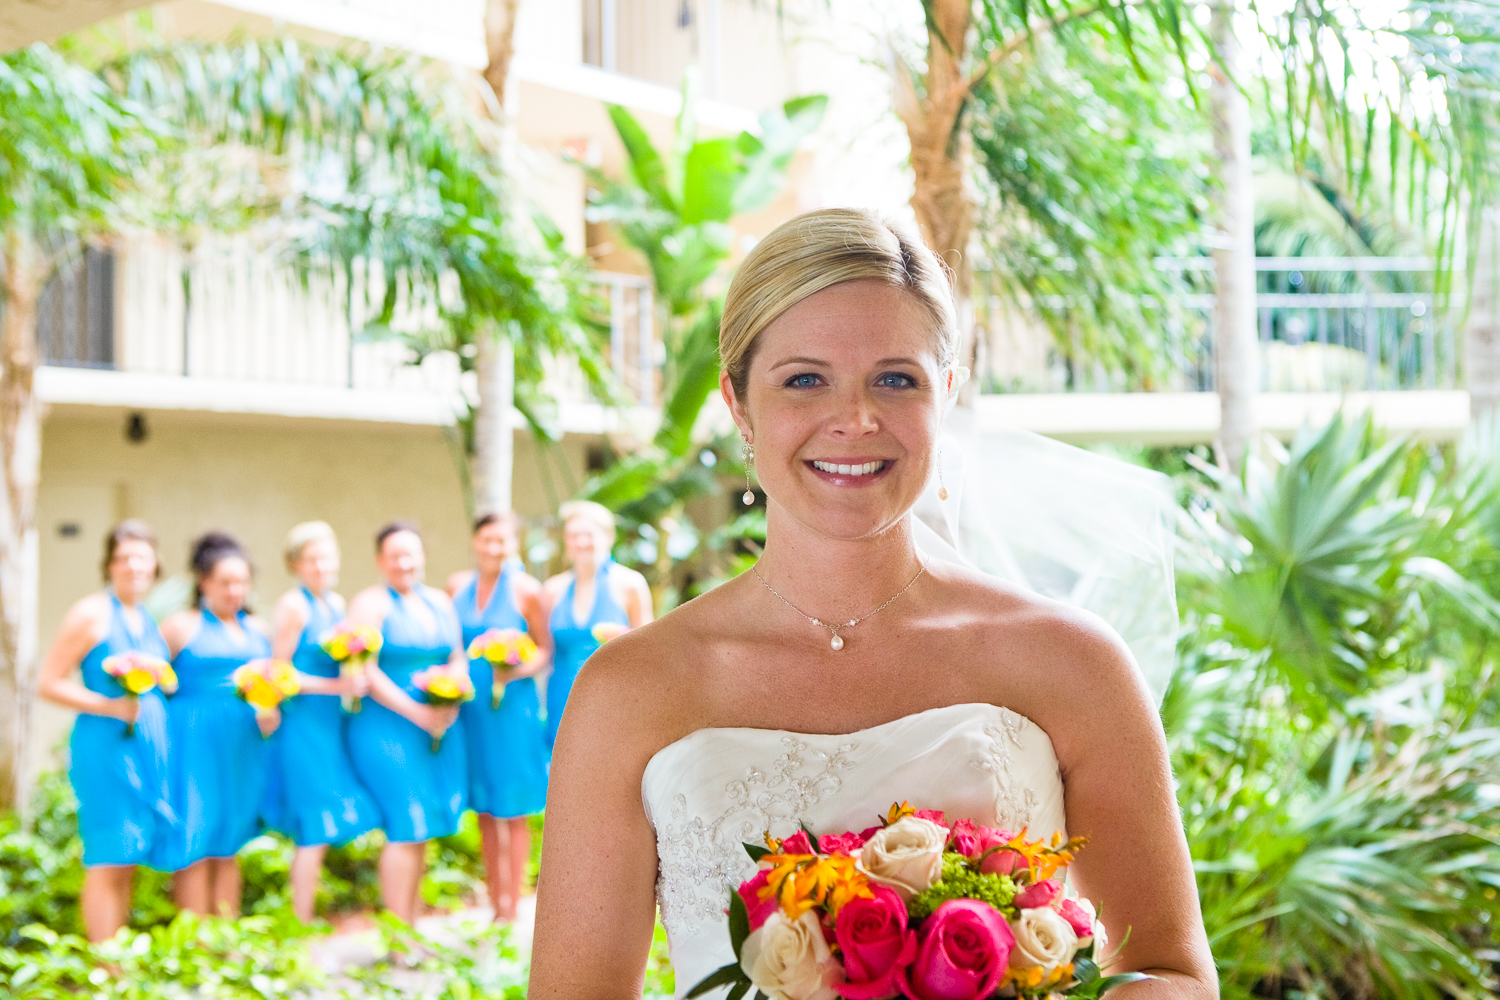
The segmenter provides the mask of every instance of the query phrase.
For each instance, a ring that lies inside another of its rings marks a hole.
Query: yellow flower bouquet
[[[375,659],[383,643],[381,631],[370,624],[352,625],[343,621],[323,636],[321,643],[323,650],[339,664],[341,676],[357,676],[363,673],[365,667]],[[344,695],[341,699],[344,710],[352,714],[361,711],[361,698],[356,695]]]
[[[474,698],[474,690],[472,682],[466,671],[451,670],[445,665],[438,665],[418,672],[412,676],[412,683],[425,694],[428,705],[436,707],[459,705]],[[440,751],[442,736],[437,736],[432,739],[432,752]]]
[[[301,692],[295,669],[290,663],[269,658],[264,658],[248,662],[235,670],[231,678],[238,696],[254,708],[258,719],[263,718],[284,701]]]
[[[175,693],[177,686],[177,677],[171,665],[165,660],[137,650],[131,650],[105,658],[101,666],[104,672],[115,679],[125,689],[125,696],[135,699],[153,689],[159,689],[168,695]],[[125,736],[134,736],[135,723],[126,723]]]
[[[491,710],[498,710],[501,704],[505,686],[509,679],[508,674],[516,667],[536,662],[540,655],[539,647],[526,632],[513,628],[497,628],[488,630],[473,640],[468,648],[468,656],[472,659],[487,659],[491,664],[495,672],[491,701]]]

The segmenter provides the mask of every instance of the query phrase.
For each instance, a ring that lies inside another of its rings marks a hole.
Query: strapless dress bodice
[[[951,820],[965,819],[1018,832],[1026,827],[1035,840],[1066,831],[1062,780],[1050,737],[1029,719],[1006,708],[985,704],[963,704],[929,710],[850,734],[822,735],[747,728],[700,729],[658,751],[649,761],[642,778],[643,803],[657,837],[658,865],[657,898],[668,935],[679,997],[710,972],[733,960],[727,927],[728,892],[755,872],[742,843],[759,843],[766,830],[779,837],[791,835],[802,822],[819,835],[861,830],[876,824],[894,802],[909,801],[917,809],[942,809]]]

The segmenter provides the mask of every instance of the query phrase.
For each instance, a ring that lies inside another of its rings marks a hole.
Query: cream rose
[[[746,938],[741,949],[741,966],[756,988],[774,1000],[838,1000],[839,994],[834,986],[845,979],[842,967],[833,956],[821,930],[816,912],[808,911],[795,921],[790,920],[778,909],[760,927]]]
[[[1049,971],[1070,961],[1078,948],[1078,937],[1069,922],[1052,907],[1040,907],[1021,911],[1017,919],[1009,924],[1016,940],[1009,961],[1011,969],[1027,968],[1040,966]]]
[[[942,855],[948,836],[948,830],[935,822],[914,816],[907,816],[873,834],[863,847],[861,857],[862,868],[877,882],[888,885],[907,901],[932,886],[941,876]]]

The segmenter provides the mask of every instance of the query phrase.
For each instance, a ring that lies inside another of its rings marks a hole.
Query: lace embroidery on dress
[[[985,755],[970,760],[970,767],[991,774],[995,784],[995,814],[998,822],[1015,833],[1030,825],[1037,804],[1037,797],[1034,788],[1020,788],[1015,776],[1012,748],[1025,751],[1019,734],[1032,724],[1027,718],[1001,707],[998,722],[984,725],[983,732],[989,739],[989,746]]]
[[[830,755],[788,735],[780,740],[786,751],[766,771],[751,765],[742,777],[726,784],[727,807],[712,819],[691,815],[686,796],[679,792],[673,799],[670,818],[657,829],[659,864],[657,895],[664,925],[675,932],[689,930],[689,926],[721,922],[730,889],[751,876],[755,868],[741,845],[758,842],[767,830],[792,825],[812,806],[838,790],[843,784],[842,774],[856,765],[849,755],[859,748],[857,743],[841,743]]]

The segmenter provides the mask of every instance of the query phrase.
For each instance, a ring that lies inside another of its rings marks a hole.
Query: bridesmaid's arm
[[[518,574],[513,581],[513,599],[518,610],[527,623],[528,633],[539,648],[540,654],[534,663],[516,668],[512,674],[513,678],[536,676],[550,667],[553,651],[547,612],[540,582],[528,574]]]
[[[278,660],[291,662],[309,618],[310,612],[305,598],[300,590],[291,590],[281,597],[273,610],[271,630],[272,656]],[[347,693],[339,679],[311,675],[298,671],[297,678],[303,694],[335,695]]]
[[[612,574],[622,572],[625,577],[625,600],[622,602],[631,628],[638,628],[652,621],[654,617],[653,601],[650,589],[644,577],[636,571],[617,566],[612,568]]]
[[[457,716],[457,708],[438,709],[418,702],[409,696],[380,669],[377,663],[372,662],[366,668],[370,696],[379,704],[389,709],[435,737],[440,737],[450,727]],[[348,608],[348,619],[351,624],[364,624],[380,629],[390,608],[390,598],[383,587],[370,587],[356,595]]]
[[[96,594],[78,601],[67,613],[57,636],[42,665],[38,679],[38,694],[47,700],[80,713],[120,719],[127,722],[134,722],[137,710],[136,699],[125,696],[113,698],[90,690],[73,678],[73,672],[87,655],[108,633],[111,607],[104,595]]]

